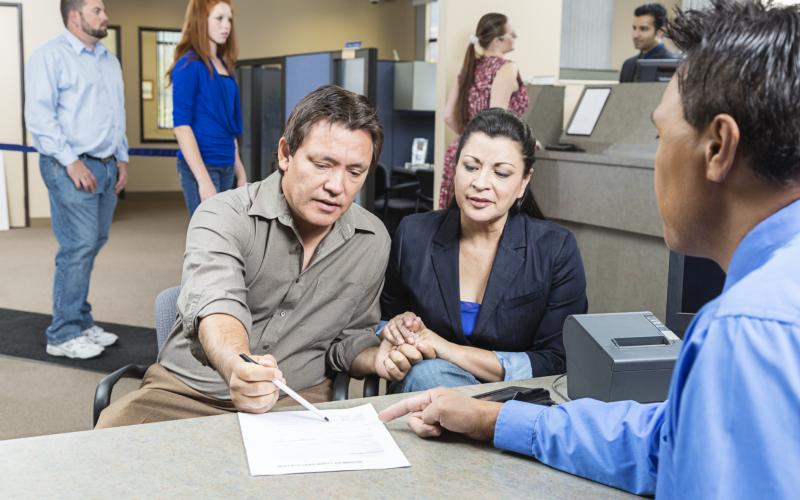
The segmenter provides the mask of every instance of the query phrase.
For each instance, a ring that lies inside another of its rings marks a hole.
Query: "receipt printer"
[[[643,403],[664,401],[667,397],[672,371],[683,342],[650,312],[631,312],[627,313],[569,315],[564,324],[563,337],[567,360],[567,382],[569,399],[574,399],[586,397],[604,401],[634,400]]]

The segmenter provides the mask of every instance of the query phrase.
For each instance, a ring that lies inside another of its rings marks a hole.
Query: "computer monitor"
[[[715,262],[705,258],[689,257],[670,251],[667,298],[667,312],[666,325],[681,338],[695,315],[704,305],[718,296],[722,291],[725,279],[725,273]]]
[[[634,82],[668,82],[674,73],[680,61],[678,58],[673,58],[669,59],[637,59]]]

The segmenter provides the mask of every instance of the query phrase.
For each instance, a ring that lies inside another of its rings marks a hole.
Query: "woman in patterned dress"
[[[517,36],[505,15],[497,13],[488,13],[481,18],[467,48],[464,61],[457,80],[457,91],[452,93],[448,98],[445,111],[445,122],[456,134],[461,134],[467,124],[478,112],[491,107],[505,108],[520,116],[526,111],[529,101],[526,88],[520,76],[517,65],[503,56],[512,50]],[[439,208],[447,208],[453,197],[453,182],[456,160],[455,156],[459,140],[457,136],[448,148],[445,156],[444,169],[440,191]]]

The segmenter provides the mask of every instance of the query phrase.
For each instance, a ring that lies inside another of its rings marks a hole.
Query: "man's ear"
[[[707,142],[705,147],[706,175],[707,180],[716,183],[720,183],[724,181],[733,169],[736,154],[740,140],[740,130],[735,120],[729,114],[719,114],[713,118],[706,130],[706,138]]]
[[[281,137],[278,146],[277,150],[278,164],[279,168],[285,173],[287,169],[291,158],[291,156],[288,143],[284,137]]]

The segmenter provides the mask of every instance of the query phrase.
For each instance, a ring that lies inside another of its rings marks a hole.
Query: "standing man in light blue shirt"
[[[119,61],[98,41],[107,35],[108,18],[102,0],[60,0],[61,13],[66,29],[64,33],[35,50],[26,67],[25,119],[40,157],[40,171],[49,193],[52,228],[59,243],[53,289],[53,321],[47,330],[47,354],[85,359],[100,355],[104,348],[116,342],[117,336],[95,325],[87,299],[91,272],[97,254],[107,240],[118,193],[126,186],[128,159],[122,74]]]
[[[474,400],[452,390],[435,389],[404,401],[380,413],[385,422],[410,412],[409,425],[420,436],[439,436],[445,429],[492,442],[499,448],[531,456],[550,466],[639,494],[655,494],[660,498],[793,498],[800,492],[800,195],[800,10],[797,6],[773,7],[752,1],[714,0],[708,10],[679,13],[668,29],[671,39],[686,52],[685,58],[652,116],[661,139],[655,161],[656,195],[668,245],[685,254],[712,258],[728,273],[723,293],[700,311],[686,333],[683,348],[675,367],[667,402],[645,405],[630,401],[609,404],[583,398],[552,408],[512,401],[502,404]]]

